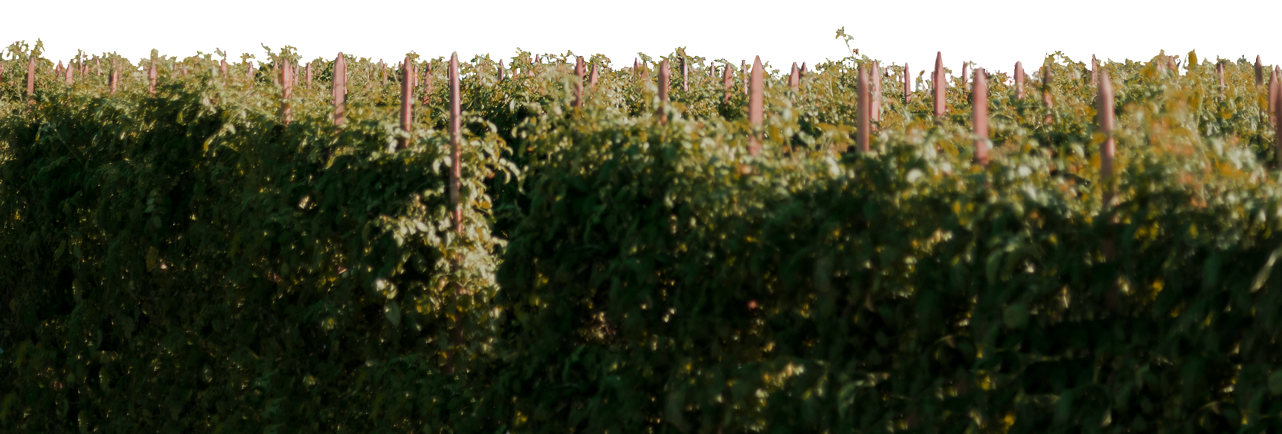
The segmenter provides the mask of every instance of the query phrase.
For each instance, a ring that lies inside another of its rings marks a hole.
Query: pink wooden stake
[[[1223,101],[1224,97],[1223,93],[1225,90],[1225,74],[1224,63],[1225,62],[1221,61],[1216,63],[1216,71],[1218,80],[1219,100]]]
[[[1097,70],[1099,69],[1097,60],[1095,55],[1092,55],[1091,64],[1091,73],[1090,80],[1091,78],[1091,83],[1098,86],[1098,74]]]
[[[599,64],[595,63],[591,67],[588,81],[590,88],[595,88],[596,85],[599,79]]]
[[[457,53],[453,53],[449,62],[450,123],[449,130],[451,141],[451,168],[449,194],[453,215],[453,223],[456,234],[461,236],[463,232],[462,223],[462,209],[460,204],[461,154],[461,99],[459,71]]]
[[[722,75],[724,91],[723,103],[728,103],[730,99],[734,84],[733,68],[731,64],[726,64],[723,69],[723,73]]]
[[[752,67],[750,81],[751,90],[749,96],[749,121],[755,130],[762,127],[764,118],[763,111],[764,84],[763,81],[763,67],[759,56],[756,56]],[[750,138],[749,154],[756,157],[760,152],[762,146],[755,132]]]
[[[27,71],[27,93],[28,97],[33,97],[35,89],[35,81],[36,67],[37,65],[35,55],[30,56]]]
[[[506,71],[504,61],[500,60],[498,67],[498,80],[501,82],[506,80]]]
[[[149,63],[149,67],[147,73],[149,85],[148,89],[151,96],[155,96],[155,90],[157,79],[156,59],[152,59]]]
[[[807,75],[808,73],[806,62],[803,61],[801,66],[800,69],[800,75],[803,80]]]
[[[975,137],[975,152],[974,156],[976,164],[987,165],[989,161],[988,111],[987,106],[988,101],[987,88],[987,77],[984,69],[978,67],[975,71],[974,85],[972,90],[973,126]]]
[[[903,69],[903,101],[905,105],[911,101],[912,85],[909,65],[905,62]]]
[[[310,89],[313,82],[313,62],[308,62],[306,66],[305,75],[306,73],[306,89]]]
[[[401,91],[401,109],[400,113],[401,129],[409,135],[412,135],[413,130],[412,125],[412,106],[415,74],[413,60],[407,54],[402,64]],[[410,137],[400,137],[398,145],[398,149],[406,149],[410,141]]]
[[[585,64],[582,57],[578,57],[576,60],[575,71],[575,94],[574,107],[578,108],[582,107],[584,87],[584,76]]]
[[[109,73],[109,85],[110,93],[114,94],[117,90],[119,82],[119,71],[115,66],[113,60],[113,64]]]
[[[74,84],[74,73],[75,69],[71,67],[71,64],[69,63],[65,71],[65,76],[64,78],[66,85],[70,86]]]
[[[62,76],[65,68],[64,68],[63,64],[59,59],[59,61],[55,68],[55,77]]]
[[[101,76],[102,75],[102,71],[100,59],[95,54],[94,58],[96,74],[97,76]]]
[[[871,104],[871,92],[869,80],[868,66],[862,64],[858,67],[857,74],[857,134],[857,147],[860,153],[867,153],[870,149],[869,141],[871,125],[870,118]]]
[[[1014,79],[1016,91],[1016,99],[1023,99],[1024,95],[1024,90],[1025,74],[1022,66],[1022,62],[1017,62],[1015,65],[1015,75]]]
[[[1282,113],[1275,113],[1274,116],[1275,138],[1275,154],[1279,168],[1282,168]],[[1282,89],[1274,92],[1272,96],[1273,104],[1276,106],[1282,106]]]
[[[344,123],[345,117],[345,98],[347,91],[347,67],[345,57],[342,52],[339,52],[334,63],[333,69],[332,90],[332,96],[334,107],[334,122],[336,126],[340,126]]]
[[[800,72],[797,63],[793,62],[792,64],[788,82],[788,86],[794,91],[799,90]]]
[[[669,61],[665,59],[659,64],[658,79],[658,89],[659,103],[657,109],[657,115],[661,124],[666,123],[666,107],[669,100]]]
[[[937,56],[935,66],[935,70],[933,78],[934,82],[934,113],[935,117],[940,117],[944,116],[946,109],[946,88],[945,75],[942,62],[942,52],[937,52]]]
[[[294,79],[293,68],[290,62],[285,61],[280,69],[280,81],[282,88],[282,103],[281,108],[284,125],[289,125],[292,120],[292,115],[290,101],[292,95],[292,91]]]
[[[255,71],[254,64],[252,60],[247,60],[247,77],[249,81],[249,85],[252,87],[254,83],[255,75]]]
[[[871,90],[871,97],[870,118],[872,122],[881,122],[882,93],[882,83],[881,85],[882,72],[880,68],[879,62],[873,62],[872,65],[870,80]]]
[[[1107,137],[1100,147],[1101,179],[1108,195],[1111,196],[1111,188],[1109,182],[1114,174],[1115,142],[1113,136],[1114,118],[1113,90],[1107,72],[1101,70],[1097,77],[1099,81],[1098,92],[1099,105],[1097,109],[1099,114],[1098,122],[1101,131]]]
[[[1260,56],[1258,54],[1254,66],[1255,78],[1255,82],[1256,86],[1263,86],[1263,68]]]

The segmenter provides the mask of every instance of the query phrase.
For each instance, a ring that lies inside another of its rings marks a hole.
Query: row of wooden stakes
[[[858,104],[857,149],[867,153],[872,122],[880,121],[882,98],[880,64],[873,63],[859,66],[857,98]],[[982,68],[969,73],[969,65],[964,63],[961,78],[963,88],[970,75],[975,75],[971,92],[975,141],[974,160],[980,164],[988,164],[990,147],[987,128],[987,75]],[[1093,55],[1091,62],[1091,81],[1098,87],[1099,127],[1109,138],[1100,146],[1102,176],[1111,177],[1115,147],[1112,137],[1113,110],[1111,83]],[[749,96],[748,115],[751,126],[760,127],[763,121],[763,67],[758,55],[750,69],[742,61],[743,79],[742,91]],[[410,139],[412,114],[411,95],[418,80],[411,57],[407,56],[402,64],[401,126],[405,134],[397,140],[399,149],[407,147]],[[450,102],[450,133],[454,144],[451,155],[457,162],[460,113],[458,63],[456,54],[449,60]],[[344,123],[347,86],[346,57],[340,52],[334,63],[333,97],[335,126]],[[937,54],[934,70],[932,74],[934,115],[941,118],[946,111],[946,79],[941,52]],[[285,124],[291,123],[290,97],[295,80],[295,66],[283,61],[280,67],[273,67],[283,91],[282,114]],[[589,87],[595,87],[599,78],[598,65],[593,64],[589,73],[583,57],[577,57],[574,71],[576,77],[574,107],[582,106],[585,79]],[[1268,99],[1269,111],[1276,122],[1282,122],[1277,113],[1282,106],[1282,72],[1275,65],[1269,80]],[[658,115],[661,122],[666,121],[666,104],[669,99],[670,66],[666,58],[658,66]],[[54,72],[69,84],[74,83],[74,71],[87,76],[89,65],[84,61],[74,68],[59,62]],[[1043,103],[1049,108],[1055,105],[1049,90],[1052,79],[1051,68],[1045,67],[1041,69]],[[1023,98],[1026,75],[1020,61],[1014,66],[1015,97]],[[806,65],[793,63],[787,84],[796,91],[806,71]],[[721,69],[726,103],[731,99],[734,82],[731,66],[727,65]],[[27,94],[34,94],[36,60],[32,56],[27,67]],[[912,96],[909,68],[904,64],[903,103],[910,103]],[[157,76],[156,63],[151,61],[147,71],[149,93],[154,94]],[[683,90],[689,91],[689,65],[682,59],[680,66]],[[119,69],[111,67],[108,86],[114,94],[119,80]],[[1254,71],[1256,85],[1263,85],[1263,67],[1257,55]],[[754,156],[760,154],[760,142],[755,136],[750,139],[749,153]],[[308,62],[303,71],[309,88],[313,78],[313,66]],[[430,63],[422,77],[430,95],[431,84]],[[1220,87],[1224,86],[1224,64],[1216,63]],[[633,70],[645,80],[646,70],[634,60]],[[1177,68],[1173,57],[1166,57],[1166,63],[1159,62],[1159,67]],[[506,69],[500,60],[498,71],[500,80],[506,80]],[[220,63],[220,73],[227,74],[228,66],[225,60]],[[457,201],[456,183],[452,182],[451,199]],[[101,62],[94,57],[97,74],[102,74]],[[255,71],[251,63],[246,72],[252,81]],[[1277,153],[1278,163],[1282,166],[1282,147]],[[715,76],[715,68],[708,68],[709,75]]]

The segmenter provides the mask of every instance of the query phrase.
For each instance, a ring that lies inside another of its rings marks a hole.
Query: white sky
[[[909,2],[881,0],[873,2],[800,0],[766,1],[649,0],[639,3],[583,0],[395,1],[391,0],[329,1],[222,0],[207,2],[140,0],[66,0],[56,3],[14,0],[5,5],[5,24],[0,27],[0,47],[17,40],[44,40],[47,58],[68,59],[79,49],[93,54],[112,50],[132,59],[147,57],[151,49],[180,57],[221,48],[234,60],[244,51],[264,58],[260,42],[275,49],[292,44],[306,58],[333,57],[338,51],[395,62],[411,50],[431,58],[457,51],[463,59],[488,52],[495,59],[512,57],[517,47],[539,53],[606,54],[616,67],[629,66],[638,51],[657,57],[683,45],[689,54],[738,61],[758,55],[780,70],[795,61],[812,63],[844,56],[845,44],[834,38],[836,29],[844,26],[862,53],[889,63],[909,62],[914,72],[932,67],[936,51],[942,51],[945,65],[956,72],[967,59],[991,70],[1009,71],[1018,59],[1032,71],[1048,52],[1059,50],[1076,59],[1149,59],[1161,49],[1183,57],[1193,48],[1202,59],[1261,55],[1266,64],[1282,62],[1282,0],[1245,0],[1193,1],[1077,0],[1068,2],[924,0]]]

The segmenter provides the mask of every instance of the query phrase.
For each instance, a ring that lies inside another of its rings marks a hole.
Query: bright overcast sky
[[[431,58],[457,51],[463,59],[487,53],[496,59],[511,57],[518,48],[537,53],[605,54],[618,68],[630,64],[638,51],[657,57],[683,45],[689,54],[737,62],[758,55],[780,70],[793,61],[814,63],[844,57],[847,47],[833,36],[843,26],[861,53],[888,63],[909,62],[915,72],[933,66],[935,51],[942,51],[946,66],[958,71],[963,60],[994,70],[1009,71],[1016,60],[1036,66],[1047,53],[1061,51],[1076,59],[1149,59],[1160,50],[1183,57],[1194,48],[1202,59],[1262,56],[1265,64],[1282,63],[1282,30],[1276,25],[1282,13],[1282,0],[1187,1],[1081,0],[1066,2],[1024,1],[817,1],[811,0],[755,1],[658,0],[621,2],[580,0],[396,1],[385,0],[327,1],[228,0],[205,2],[138,0],[64,0],[55,4],[33,1],[10,1],[5,7],[5,24],[0,27],[0,42],[44,40],[47,58],[68,59],[79,49],[92,53],[114,51],[133,59],[146,57],[153,47],[165,55],[186,56],[221,48],[234,60],[244,51],[263,58],[261,44],[277,49],[284,45],[296,46],[303,58],[333,57],[338,51],[395,62],[411,50]]]

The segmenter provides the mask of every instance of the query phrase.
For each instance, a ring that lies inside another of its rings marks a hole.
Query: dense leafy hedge
[[[439,66],[410,149],[395,151],[397,85],[368,60],[352,58],[349,122],[339,130],[328,121],[327,68],[320,66],[315,87],[296,90],[292,124],[279,122],[280,93],[263,64],[252,88],[240,63],[224,78],[211,57],[144,59],[112,96],[97,75],[63,86],[44,68],[33,105],[16,86],[28,52],[15,45],[0,77],[0,209],[0,308],[0,426],[14,432],[318,432],[839,432],[1254,431],[1280,428],[1282,363],[1275,354],[1282,276],[1272,276],[1282,244],[1282,194],[1276,174],[1262,91],[1245,61],[1228,62],[1227,87],[1219,90],[1213,64],[1192,59],[1177,73],[1152,62],[1105,63],[1117,90],[1118,177],[1099,180],[1093,87],[1087,65],[1052,55],[1054,109],[1042,107],[1036,81],[1019,100],[1004,73],[989,81],[993,163],[971,165],[968,96],[960,82],[950,83],[948,116],[935,121],[921,81],[911,103],[900,103],[902,68],[888,67],[883,114],[871,154],[848,153],[853,126],[855,57],[817,65],[795,92],[777,72],[767,79],[767,123],[758,129],[746,124],[739,78],[729,103],[705,59],[692,56],[691,92],[674,91],[667,122],[658,122],[654,74],[606,67],[582,108],[572,108],[572,55],[545,56],[539,65],[522,52],[503,81],[487,57],[464,63],[466,226],[461,240],[452,236],[445,199],[444,73]],[[160,91],[151,98],[140,70],[150,61],[162,66]],[[745,153],[752,133],[767,143],[761,157]]]

